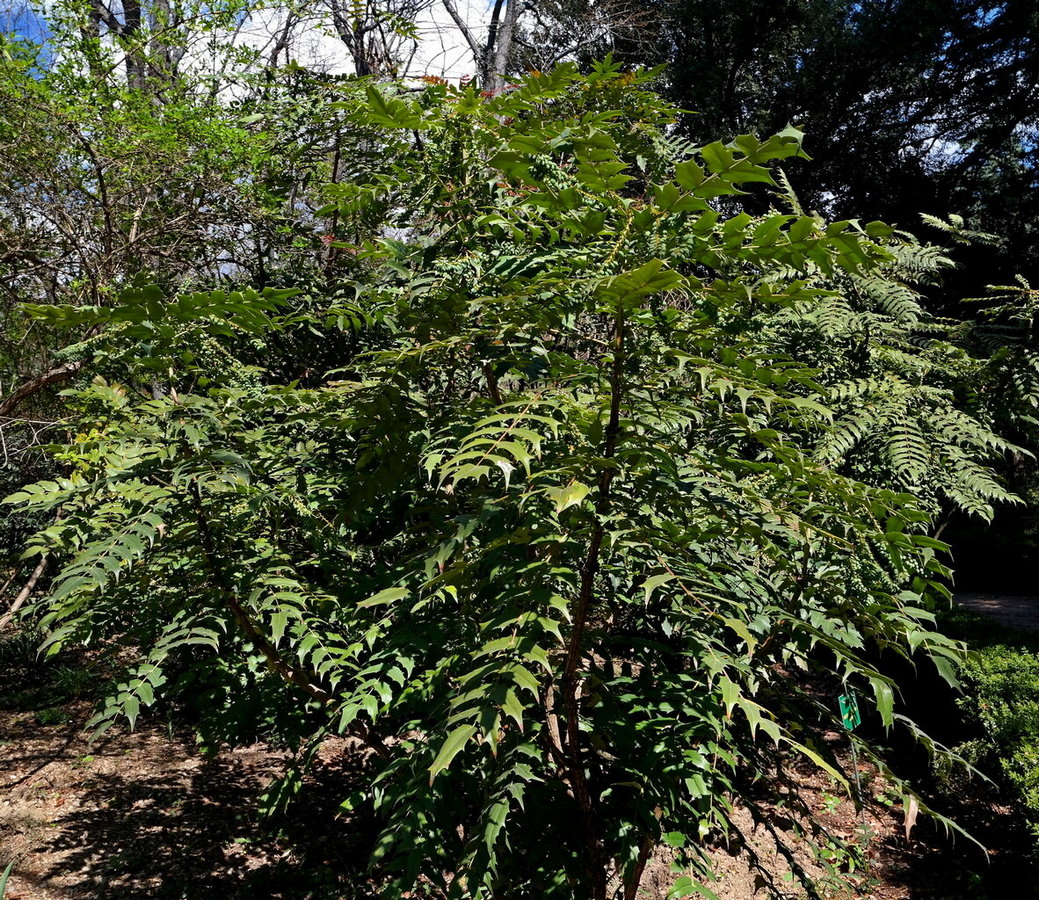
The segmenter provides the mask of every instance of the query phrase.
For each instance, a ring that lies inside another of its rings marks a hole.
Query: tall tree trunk
[[[458,28],[473,54],[480,86],[487,91],[498,93],[504,88],[506,74],[516,40],[516,32],[519,16],[532,0],[496,0],[492,9],[486,40],[481,42],[460,13],[453,0],[443,0],[444,7]]]
[[[147,77],[147,63],[144,58],[143,49],[139,44],[142,19],[140,0],[123,0],[124,20],[121,37],[126,56],[125,60],[128,84],[130,88],[143,91],[146,85]]]
[[[184,53],[184,48],[175,44],[171,39],[175,24],[169,0],[152,0],[150,7],[150,37],[148,47],[148,63],[151,73],[161,81],[171,80],[178,64]]]
[[[351,51],[354,57],[355,72],[358,77],[366,77],[372,75],[372,68],[368,52],[365,29],[359,22],[355,26],[353,34],[354,35],[351,47]]]
[[[504,90],[505,80],[515,43],[517,23],[522,8],[521,0],[506,0],[504,13],[493,37],[495,42],[487,47],[485,79],[483,85],[484,89],[496,93]]]

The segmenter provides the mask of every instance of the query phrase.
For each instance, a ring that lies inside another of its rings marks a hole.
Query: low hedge
[[[958,607],[943,618],[945,632],[967,641],[972,652],[959,673],[964,692],[958,701],[969,737],[956,748],[963,757],[987,774],[1003,780],[1015,800],[1019,803],[1035,837],[1035,847],[1039,852],[1039,635],[1003,627],[986,617]]]

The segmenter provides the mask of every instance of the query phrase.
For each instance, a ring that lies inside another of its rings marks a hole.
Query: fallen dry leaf
[[[905,808],[905,833],[907,841],[909,841],[912,830],[916,823],[919,812],[919,804],[916,796],[911,796]]]

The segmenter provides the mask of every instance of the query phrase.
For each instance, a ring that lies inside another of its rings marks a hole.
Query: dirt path
[[[1010,628],[1039,632],[1039,596],[1026,596],[979,593],[957,593],[954,598],[957,603],[969,609],[987,616]]]

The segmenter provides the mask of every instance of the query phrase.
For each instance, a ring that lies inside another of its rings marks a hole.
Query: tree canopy
[[[656,0],[653,5],[662,24],[653,58],[667,64],[668,92],[675,104],[692,112],[682,126],[698,142],[747,132],[770,133],[792,123],[808,131],[811,163],[802,168],[798,183],[808,204],[838,216],[881,216],[904,227],[916,228],[919,213],[967,215],[975,227],[998,234],[1006,243],[1002,255],[977,251],[967,293],[982,294],[984,271],[1005,267],[1036,280],[1035,200],[1039,170],[1036,139],[1039,126],[1039,10],[1028,0],[871,0],[789,0],[723,4],[708,0]],[[632,59],[647,60],[644,44],[629,50]]]

